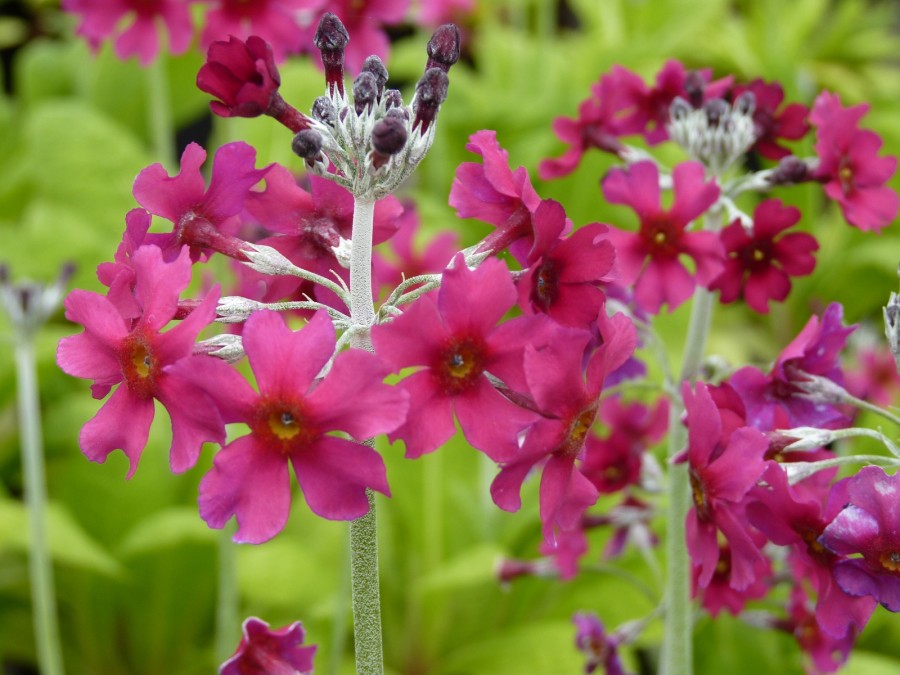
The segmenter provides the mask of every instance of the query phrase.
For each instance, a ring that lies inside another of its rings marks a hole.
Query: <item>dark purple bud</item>
[[[422,78],[417,84],[415,97],[413,103],[413,108],[415,115],[413,126],[414,131],[421,123],[422,127],[422,133],[426,132],[429,126],[436,116],[440,106],[446,98],[449,85],[447,74],[439,68],[431,68],[425,72]]]
[[[694,108],[698,108],[702,105],[704,94],[706,87],[706,82],[700,72],[696,71],[690,71],[686,76],[684,84],[684,90],[688,101]]]
[[[335,126],[337,115],[335,107],[329,97],[325,96],[321,96],[314,101],[311,111],[313,118],[329,126]]]
[[[447,73],[452,65],[456,63],[460,55],[460,33],[458,27],[454,24],[444,24],[435,31],[428,42],[426,49],[429,58],[425,67],[426,71],[432,68],[438,68]]]
[[[393,155],[398,153],[404,148],[408,136],[406,127],[403,121],[399,118],[395,116],[387,116],[375,124],[372,130],[372,145],[374,150],[383,155]]]
[[[755,109],[756,103],[756,98],[752,91],[749,90],[742,93],[733,103],[733,109],[740,114],[748,116],[752,115]]]
[[[358,115],[362,115],[365,110],[371,110],[376,99],[378,90],[377,83],[375,76],[370,72],[362,71],[354,81],[352,91],[355,109]]]
[[[792,155],[787,157],[782,158],[777,166],[768,177],[768,182],[774,185],[792,185],[810,180],[810,173],[808,165],[801,159]]]
[[[338,17],[332,13],[325,13],[320,20],[314,38],[314,43],[321,53],[322,62],[325,69],[326,82],[331,93],[337,88],[340,93],[344,94],[343,74],[344,50],[350,39],[348,32]]]
[[[408,122],[410,118],[410,114],[408,109],[404,106],[405,107],[393,107],[388,110],[385,115],[385,118],[391,117],[396,118],[403,122]]]
[[[385,85],[388,80],[388,72],[381,59],[375,55],[370,55],[365,61],[360,72],[366,72],[370,73],[374,76],[377,88],[377,96],[381,98]]]
[[[718,126],[723,119],[729,114],[729,108],[728,103],[721,99],[713,99],[703,104],[703,109],[706,115],[709,126]]]
[[[677,121],[678,120],[684,119],[690,114],[693,109],[688,101],[681,97],[675,97],[675,98],[670,105],[669,112],[670,118]]]
[[[292,143],[292,149],[295,154],[306,160],[312,161],[320,154],[322,147],[322,138],[320,133],[312,129],[309,129],[298,132],[294,137]]]
[[[396,89],[387,89],[383,95],[386,110],[389,110],[393,108],[399,108],[403,107],[403,100],[401,92]]]

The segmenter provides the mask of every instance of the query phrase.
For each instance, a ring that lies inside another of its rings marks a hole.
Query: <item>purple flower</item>
[[[406,423],[392,432],[391,441],[400,438],[406,442],[407,457],[417,457],[437,449],[452,437],[455,431],[454,412],[468,441],[496,461],[508,459],[517,452],[517,435],[534,420],[534,414],[514,404],[494,387],[487,373],[491,373],[513,389],[523,389],[521,354],[528,339],[530,323],[526,318],[496,326],[515,302],[515,291],[509,272],[500,260],[489,259],[475,270],[468,270],[460,254],[444,273],[443,282],[435,298],[433,292],[421,297],[393,322],[372,328],[372,338],[377,354],[396,371],[409,367],[425,367],[402,380],[399,386],[409,392],[411,404]]]
[[[249,617],[243,622],[242,629],[243,636],[234,655],[221,665],[218,675],[308,675],[313,670],[313,659],[316,649],[314,645],[302,646],[305,635],[301,623],[297,622],[276,630],[271,630],[266,622],[254,617]]]
[[[240,525],[234,537],[235,542],[263,543],[281,531],[288,517],[292,493],[288,465],[292,464],[307,504],[314,513],[330,520],[352,520],[368,512],[367,488],[389,495],[384,462],[371,447],[330,434],[339,430],[360,441],[393,430],[406,419],[407,394],[381,382],[385,373],[376,356],[359,349],[339,353],[328,373],[320,382],[316,378],[333,354],[335,331],[326,313],[319,311],[303,329],[293,333],[277,313],[262,310],[251,315],[244,325],[243,344],[258,385],[258,394],[236,370],[213,358],[184,368],[183,375],[204,388],[213,396],[226,422],[244,422],[251,432],[231,442],[216,455],[213,466],[200,483],[200,515],[211,527],[220,528],[234,515]]]
[[[575,644],[577,649],[585,654],[587,658],[585,665],[584,672],[588,674],[595,672],[601,666],[605,675],[626,675],[618,653],[619,639],[607,633],[603,624],[594,614],[586,613],[577,613],[572,617],[577,629]]]
[[[215,361],[207,356],[191,356],[195,337],[214,319],[218,290],[209,293],[203,302],[181,323],[165,333],[159,332],[176,314],[179,295],[191,281],[191,265],[186,248],[173,262],[164,263],[160,249],[154,246],[142,246],[131,257],[134,273],[134,298],[140,317],[123,317],[117,304],[110,298],[82,290],[74,290],[65,301],[66,317],[71,321],[85,325],[84,333],[61,339],[57,353],[57,363],[66,373],[77,377],[93,379],[92,392],[96,399],[104,398],[113,386],[119,385],[97,414],[82,429],[79,440],[82,451],[92,461],[103,462],[113,450],[121,448],[129,460],[129,478],[133,475],[146,442],[154,415],[154,399],[159,400],[168,412],[172,422],[171,467],[174,472],[182,472],[195,465],[203,442],[225,442],[223,421],[211,399],[197,386],[172,369],[176,363]]]
[[[719,196],[719,186],[713,181],[705,182],[703,166],[697,162],[688,162],[677,165],[673,172],[674,202],[669,210],[662,207],[659,183],[659,172],[655,164],[649,161],[641,161],[630,166],[628,170],[612,169],[602,182],[604,196],[612,203],[629,205],[640,217],[640,229],[636,234],[611,227],[608,235],[614,246],[623,284],[634,285],[635,298],[643,309],[656,314],[665,303],[671,311],[691,297],[696,283],[706,286],[722,272],[724,257],[719,237],[711,232],[686,232],[687,226],[715,203]],[[697,271],[693,276],[679,259],[685,255],[693,259]]]
[[[720,290],[722,303],[732,303],[742,296],[753,310],[760,313],[768,313],[770,300],[783,301],[791,289],[790,277],[810,275],[816,266],[813,252],[819,248],[814,236],[799,232],[781,234],[800,220],[800,211],[794,207],[784,206],[778,199],[770,199],[758,204],[754,211],[752,230],[748,231],[738,219],[720,232],[726,253],[725,269],[709,286],[710,290]]]
[[[840,561],[835,567],[835,578],[843,590],[852,596],[871,596],[891,612],[900,612],[900,474],[887,475],[881,467],[868,466],[861,469],[855,476],[845,479],[848,503],[825,529],[818,541],[838,555],[861,556]]]
[[[193,26],[189,5],[193,0],[63,0],[62,6],[65,11],[80,15],[81,19],[77,32],[86,38],[91,48],[96,51],[105,39],[115,37],[115,51],[120,60],[136,54],[142,66],[146,66],[155,59],[159,51],[159,22],[165,25],[169,35],[169,48],[172,54],[180,54],[187,50],[193,37]],[[126,28],[122,25],[126,16],[131,21]]]

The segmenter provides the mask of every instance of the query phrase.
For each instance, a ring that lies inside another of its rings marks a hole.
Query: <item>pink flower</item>
[[[889,611],[900,612],[900,474],[887,475],[881,467],[865,466],[855,476],[845,479],[846,505],[825,529],[818,541],[830,550],[841,556],[861,556],[842,560],[836,564],[834,572],[837,582],[844,591],[853,596],[871,596]]]
[[[689,437],[687,454],[688,468],[694,504],[687,517],[686,524],[687,545],[695,566],[700,568],[696,581],[698,587],[705,588],[710,584],[720,559],[719,533],[723,534],[731,553],[731,586],[737,590],[746,590],[754,581],[761,553],[744,521],[744,499],[766,468],[763,457],[769,445],[766,436],[751,427],[743,427],[723,435],[722,419],[705,384],[698,383],[694,394],[686,382],[682,385]]]
[[[366,488],[389,495],[384,463],[378,453],[366,445],[330,434],[339,430],[360,441],[393,430],[405,420],[407,395],[381,382],[385,372],[375,355],[359,350],[339,352],[329,372],[318,382],[316,378],[334,352],[335,331],[325,312],[318,312],[302,330],[293,333],[277,313],[262,310],[251,315],[244,325],[243,344],[259,388],[257,394],[237,371],[220,361],[210,360],[185,367],[182,374],[205,388],[217,403],[226,422],[244,422],[251,432],[231,442],[216,455],[213,466],[200,483],[200,514],[210,527],[222,528],[233,515],[238,520],[235,542],[262,543],[281,531],[288,517],[292,493],[288,465],[292,464],[307,504],[315,514],[331,520],[352,520],[368,512]]]
[[[803,585],[795,585],[792,590],[788,607],[789,617],[784,620],[775,622],[774,627],[792,634],[798,644],[808,656],[811,662],[806,669],[810,675],[837,672],[846,662],[856,640],[857,632],[851,628],[846,634],[836,637],[829,634],[817,623],[816,616],[810,607]]]
[[[215,40],[224,40],[232,36],[244,40],[253,35],[258,36],[271,45],[275,61],[282,62],[288,54],[302,52],[302,47],[309,42],[298,19],[298,15],[306,15],[310,20],[313,14],[322,4],[322,0],[255,0],[251,3],[244,0],[215,0],[207,11],[205,19],[205,25],[201,38],[201,48],[206,51]]]
[[[805,233],[795,232],[778,236],[799,221],[801,215],[799,209],[783,205],[779,200],[770,199],[758,204],[754,211],[752,230],[748,231],[738,219],[720,232],[726,253],[725,269],[709,286],[710,290],[719,290],[722,303],[732,303],[742,296],[754,311],[768,314],[768,300],[783,301],[791,289],[790,277],[810,275],[815,267],[814,251],[818,250],[818,244],[814,237]]]
[[[520,486],[535,465],[543,463],[540,491],[540,513],[545,539],[552,542],[554,529],[570,530],[577,525],[585,509],[597,501],[599,491],[576,467],[576,460],[581,459],[586,439],[595,421],[600,403],[599,398],[606,376],[627,360],[636,346],[636,332],[630,320],[620,313],[609,319],[601,314],[602,345],[590,354],[584,368],[584,353],[591,337],[589,332],[560,327],[545,346],[526,345],[524,363],[528,389],[541,416],[528,431],[516,458],[503,463],[500,472],[491,485],[491,493],[495,503],[504,510],[515,511],[521,507]]]
[[[97,399],[104,398],[113,386],[120,385],[92,419],[86,423],[79,436],[80,448],[90,460],[103,463],[113,450],[121,448],[129,460],[129,478],[133,475],[146,442],[154,415],[154,398],[161,402],[171,417],[173,437],[170,452],[171,470],[181,472],[195,465],[203,442],[223,443],[225,438],[223,422],[213,403],[201,389],[172,370],[174,364],[183,361],[193,362],[212,361],[211,357],[191,356],[194,342],[199,332],[214,319],[218,290],[209,293],[201,304],[181,323],[165,333],[159,332],[175,316],[179,295],[191,281],[191,264],[186,249],[173,262],[165,263],[157,246],[142,246],[130,258],[135,273],[134,297],[141,316],[135,318],[122,316],[117,306],[111,299],[92,292],[76,289],[65,299],[66,318],[85,326],[84,333],[61,339],[57,353],[57,362],[64,372],[77,377],[93,379],[92,394]]]
[[[837,95],[823,92],[814,103],[810,118],[816,129],[815,149],[819,157],[819,163],[813,176],[823,184],[826,195],[837,202],[849,223],[863,230],[879,231],[895,219],[900,208],[900,199],[895,191],[885,184],[896,171],[897,160],[894,156],[879,157],[882,140],[874,131],[858,129],[859,121],[869,108],[867,104],[844,109]]]
[[[115,53],[122,60],[136,54],[142,66],[146,66],[155,59],[159,51],[159,21],[164,24],[169,34],[169,48],[172,54],[180,54],[186,51],[193,37],[193,26],[189,5],[193,0],[63,0],[62,6],[65,11],[80,15],[81,21],[76,31],[85,37],[92,50],[96,51],[105,39],[115,39]],[[131,21],[126,29],[122,24],[126,17]]]
[[[301,623],[297,622],[276,630],[271,630],[266,622],[250,616],[243,622],[242,629],[243,636],[235,654],[220,667],[218,675],[306,675],[313,671],[313,658],[317,646],[302,646],[305,635]]]
[[[601,666],[605,675],[626,675],[618,653],[618,648],[620,640],[606,631],[602,622],[594,614],[584,613],[577,613],[572,617],[577,629],[577,633],[575,643],[578,650],[584,653],[587,658],[584,669],[585,673],[589,674],[595,672]]]
[[[597,316],[606,298],[598,285],[607,280],[613,265],[615,255],[612,244],[605,237],[607,227],[598,223],[586,225],[567,237],[561,236],[567,228],[567,220],[562,205],[552,200],[543,200],[533,214],[535,242],[526,260],[528,268],[518,282],[520,306],[528,313],[543,312],[559,323],[584,328],[596,322]]]
[[[393,431],[389,438],[405,440],[407,457],[418,457],[443,445],[455,434],[454,412],[469,443],[496,461],[507,459],[517,453],[517,435],[534,420],[534,415],[513,403],[496,389],[486,374],[491,373],[515,391],[523,387],[521,353],[529,337],[531,323],[526,318],[496,325],[515,302],[515,289],[504,263],[490,258],[475,270],[469,270],[459,255],[452,266],[444,271],[442,285],[438,291],[421,297],[393,322],[373,327],[372,340],[378,355],[396,371],[408,367],[424,367],[401,381],[400,386],[410,394],[411,405],[406,423]]]
[[[665,303],[672,311],[692,295],[696,283],[706,286],[721,273],[724,260],[721,242],[713,232],[686,232],[687,226],[715,203],[719,196],[719,188],[714,181],[705,182],[703,166],[697,162],[688,162],[677,165],[673,172],[674,202],[669,210],[661,206],[658,169],[653,162],[644,161],[633,164],[628,170],[612,169],[602,182],[604,196],[612,203],[628,205],[636,211],[640,219],[640,228],[637,234],[610,227],[609,237],[615,248],[623,285],[634,285],[636,300],[643,309],[656,314]],[[696,268],[694,277],[678,259],[683,255],[693,258]]]
[[[270,167],[255,169],[256,150],[243,142],[233,142],[219,148],[213,161],[212,173],[208,189],[200,169],[206,159],[206,151],[195,143],[189,144],[182,155],[179,174],[170,177],[160,163],[143,169],[134,181],[133,193],[137,201],[150,213],[167,219],[175,225],[169,234],[148,234],[146,241],[161,247],[167,260],[178,255],[183,245],[190,246],[192,260],[197,260],[215,251],[244,260],[242,249],[244,242],[230,235],[229,230],[236,228],[246,198],[251,188],[265,176]]]
[[[745,92],[753,93],[755,103],[753,118],[756,140],[751,148],[767,159],[778,160],[791,154],[790,150],[779,144],[779,139],[796,140],[804,137],[810,128],[806,119],[808,112],[807,106],[797,103],[792,103],[779,110],[784,98],[783,89],[778,82],[765,83],[762,79],[756,79],[745,85],[736,85],[731,96],[732,100],[736,100]]]
[[[692,579],[694,597],[699,596],[701,605],[712,617],[716,617],[723,609],[736,616],[740,614],[748,601],[762,599],[768,594],[772,580],[771,562],[763,555],[754,560],[753,580],[745,589],[737,590],[731,586],[732,571],[731,564],[731,550],[727,543],[719,542],[719,558],[713,576],[705,588],[698,588],[698,579],[702,572],[702,567],[694,567]],[[761,547],[765,539],[757,532],[751,532],[751,537],[755,538]]]
[[[499,228],[484,240],[481,249],[497,252],[515,243],[512,252],[521,263],[533,244],[532,215],[542,201],[531,184],[527,171],[522,166],[513,171],[509,167],[508,153],[497,142],[495,130],[482,130],[473,134],[466,149],[483,157],[483,164],[468,162],[462,163],[457,169],[450,192],[449,204],[456,209],[459,218],[475,218],[494,225]]]

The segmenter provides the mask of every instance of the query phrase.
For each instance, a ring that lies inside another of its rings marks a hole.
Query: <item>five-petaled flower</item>
[[[302,646],[305,633],[299,621],[275,630],[270,629],[269,624],[255,617],[249,617],[242,624],[242,638],[234,655],[219,667],[219,675],[307,675],[313,671],[313,659],[316,649],[315,645]]]

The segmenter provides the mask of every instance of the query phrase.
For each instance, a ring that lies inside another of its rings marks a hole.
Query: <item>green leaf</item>
[[[198,515],[196,508],[188,507],[171,507],[154,513],[138,523],[126,537],[119,549],[120,554],[126,558],[190,542],[205,543],[215,543],[218,537],[216,532],[208,528]]]
[[[495,566],[504,554],[502,547],[492,543],[484,544],[467,549],[460,554],[442,563],[435,569],[418,580],[419,589],[424,592],[441,591],[450,591],[487,582],[496,583]]]

